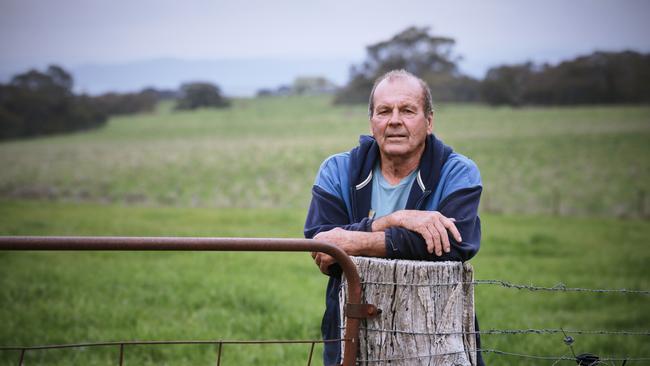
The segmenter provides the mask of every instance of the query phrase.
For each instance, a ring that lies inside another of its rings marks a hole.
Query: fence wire
[[[552,361],[569,361],[576,362],[577,358],[565,355],[560,356],[548,355],[536,355],[503,351],[495,349],[476,349],[472,350],[463,350],[440,353],[421,355],[399,357],[395,357],[376,359],[362,359],[357,361],[360,363],[377,363],[401,361],[405,361],[425,358],[429,358],[447,356],[462,353],[469,353],[473,352],[486,353],[492,353],[498,355],[515,357],[528,359]],[[629,362],[638,361],[645,362],[650,361],[650,357],[630,357],[613,356],[607,357],[599,358],[598,362],[611,362],[622,361]]]
[[[629,295],[650,295],[650,290],[640,289],[616,289],[569,287],[561,282],[551,287],[534,285],[518,284],[502,280],[486,279],[485,280],[463,281],[444,283],[422,284],[392,282],[362,281],[362,285],[392,286],[421,287],[438,287],[468,285],[495,285],[510,289],[531,291],[560,292],[606,293]],[[605,335],[610,336],[636,336],[645,337],[650,336],[650,331],[606,330],[580,330],[546,329],[493,329],[469,332],[424,332],[364,327],[359,330],[373,332],[409,334],[417,336],[439,336],[462,335],[517,335],[534,334],[538,335],[551,334]],[[490,353],[502,356],[507,356],[539,360],[554,361],[554,365],[560,362],[570,361],[574,362],[579,361],[578,356],[552,356],[518,353],[486,348],[482,349],[458,351],[445,353],[392,358],[359,360],[359,362],[368,364],[386,362],[403,361],[449,355],[465,352],[473,352]],[[650,357],[609,356],[600,358],[590,365],[601,365],[610,362],[622,361],[624,365],[628,362],[642,362],[646,363],[650,361]]]
[[[216,365],[220,366],[224,345],[258,345],[289,344],[303,344],[310,345],[307,364],[308,366],[312,364],[314,348],[316,344],[320,344],[336,342],[343,342],[348,339],[319,340],[219,340],[181,340],[159,341],[123,341],[101,342],[76,343],[72,344],[41,345],[33,346],[0,346],[0,351],[20,351],[18,365],[23,366],[25,357],[27,351],[38,351],[58,349],[101,347],[119,347],[119,354],[118,365],[123,366],[124,362],[125,346],[147,346],[170,345],[213,345],[217,346]]]
[[[567,334],[592,335],[608,335],[631,336],[650,336],[650,331],[620,331],[598,330],[579,330],[545,329],[493,329],[469,332],[467,331],[445,332],[424,332],[407,330],[361,327],[359,329],[364,331],[384,333],[392,333],[407,334],[429,336],[471,335],[516,335],[533,334],[537,335],[552,334],[558,334],[562,333]],[[344,329],[342,326],[340,329]]]
[[[362,281],[362,285],[396,286],[417,287],[439,287],[465,285],[498,285],[507,288],[520,290],[539,291],[562,292],[580,292],[603,293],[618,293],[627,294],[650,295],[650,290],[628,289],[605,289],[593,288],[567,287],[564,283],[559,283],[551,287],[539,286],[533,285],[517,284],[501,280],[485,279],[487,280],[462,281],[446,283],[423,284],[377,281]]]

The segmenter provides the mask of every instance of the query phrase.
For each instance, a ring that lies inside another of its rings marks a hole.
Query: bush
[[[67,132],[102,126],[106,121],[106,114],[101,111],[93,100],[85,96],[75,96],[72,91],[73,83],[72,76],[60,67],[52,65],[44,73],[34,70],[14,76],[9,84],[0,86],[0,139],[9,139]]]
[[[221,95],[221,89],[216,85],[205,82],[194,82],[181,85],[181,97],[176,104],[175,109],[182,110],[189,110],[204,107],[222,108],[227,107],[231,104],[229,101]]]

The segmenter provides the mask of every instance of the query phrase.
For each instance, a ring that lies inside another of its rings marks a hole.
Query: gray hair
[[[401,78],[411,78],[417,81],[420,85],[422,89],[422,101],[425,116],[431,115],[433,112],[433,102],[430,89],[424,80],[403,69],[399,69],[397,70],[392,70],[384,74],[375,80],[370,94],[368,107],[369,117],[373,117],[374,105],[374,96],[377,86],[383,81],[387,79],[390,81]]]

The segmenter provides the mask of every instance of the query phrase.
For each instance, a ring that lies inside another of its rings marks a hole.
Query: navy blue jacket
[[[419,210],[438,211],[447,217],[453,218],[463,240],[458,244],[450,234],[451,251],[440,256],[428,252],[425,240],[418,234],[401,227],[391,227],[385,230],[385,238],[387,258],[441,261],[467,261],[479,251],[481,231],[478,209],[482,186],[479,170],[472,160],[454,152],[433,135],[429,135],[419,165],[419,170],[416,180],[413,184],[405,208]],[[312,198],[304,229],[305,238],[312,238],[320,232],[339,227],[347,230],[362,231],[371,231],[372,220],[369,216],[372,191],[372,171],[379,158],[379,148],[373,137],[361,136],[357,147],[348,152],[329,157],[321,166],[312,189]],[[338,297],[341,278],[341,268],[335,264],[329,268],[330,276],[326,296],[326,308],[321,328],[323,339],[341,339]],[[327,365],[340,363],[340,343],[326,343],[323,362]]]

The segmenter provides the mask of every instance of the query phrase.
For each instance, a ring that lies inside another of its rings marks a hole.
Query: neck
[[[424,148],[424,146],[415,154],[408,157],[391,156],[380,153],[381,157],[380,165],[382,174],[385,180],[394,186],[411,173],[418,167]]]

